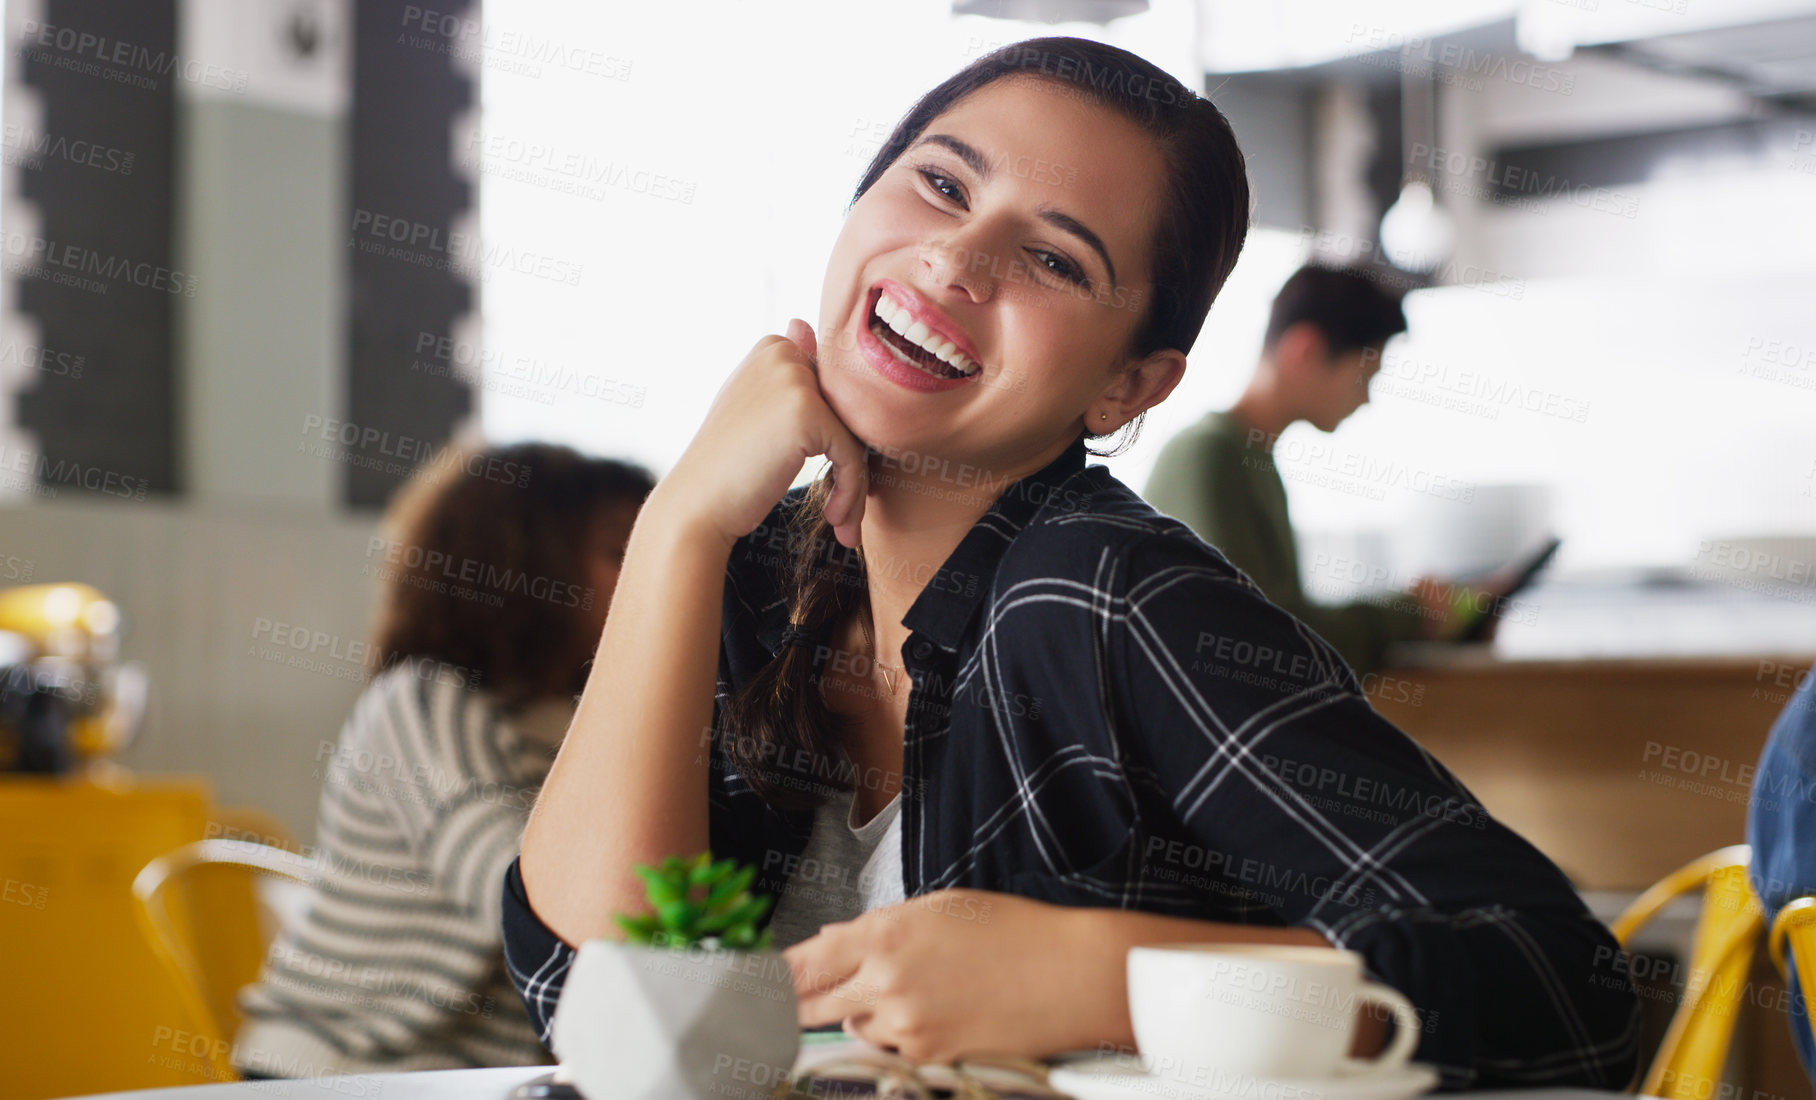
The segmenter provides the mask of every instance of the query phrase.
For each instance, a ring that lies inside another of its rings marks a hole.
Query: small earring
[[[1107,413],[1100,412],[1100,420],[1108,420]]]

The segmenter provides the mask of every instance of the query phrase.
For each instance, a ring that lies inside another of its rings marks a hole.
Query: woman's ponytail
[[[822,804],[833,791],[851,788],[840,744],[850,722],[830,709],[821,691],[819,666],[832,651],[835,628],[866,599],[866,579],[861,556],[838,543],[823,511],[833,483],[824,475],[800,498],[788,516],[790,619],[792,633],[776,656],[727,701],[724,710],[725,742],[730,761],[749,786],[770,804],[785,809],[809,809]]]

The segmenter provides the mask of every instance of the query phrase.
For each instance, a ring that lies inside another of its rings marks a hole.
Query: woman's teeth
[[[972,374],[978,368],[969,358],[957,350],[954,343],[932,333],[924,323],[913,320],[906,309],[885,295],[879,295],[875,310],[876,317],[902,338],[947,365],[960,376]],[[905,360],[916,366],[920,364]]]

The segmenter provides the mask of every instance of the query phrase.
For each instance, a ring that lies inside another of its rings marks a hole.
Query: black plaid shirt
[[[902,862],[906,897],[953,886],[998,891],[1069,905],[1134,909],[1211,921],[1308,927],[1365,956],[1371,976],[1406,993],[1425,1024],[1416,1058],[1437,1064],[1447,1086],[1502,1084],[1625,1087],[1636,1066],[1638,1005],[1611,934],[1591,917],[1557,866],[1487,814],[1458,779],[1372,708],[1338,654],[1181,523],[1157,512],[1100,466],[1086,468],[1082,441],[1039,472],[1009,485],[928,583],[902,622],[912,631],[901,653],[914,683],[904,732]],[[797,489],[735,548],[728,567],[717,691],[720,702],[778,652],[787,613],[781,570],[789,555],[784,511],[801,498]],[[785,889],[811,828],[812,812],[777,812],[753,793],[727,762],[716,720],[709,794],[712,849],[759,866],[758,887],[774,895]],[[506,875],[504,940],[509,968],[544,1036],[573,953],[529,909],[515,863]]]

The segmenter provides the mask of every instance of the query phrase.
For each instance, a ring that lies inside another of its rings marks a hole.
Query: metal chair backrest
[[[1812,990],[1816,990],[1816,897],[1805,896],[1793,900],[1780,909],[1771,927],[1769,942],[1771,956],[1781,975],[1789,982],[1794,975],[1800,996],[1807,1000]],[[1816,1014],[1806,1018],[1806,1026],[1812,1029],[1812,1038],[1816,1038]]]
[[[240,1024],[233,1000],[239,988],[256,975],[265,949],[258,927],[247,927],[242,915],[232,926],[203,929],[197,912],[254,914],[253,875],[268,874],[301,883],[312,881],[314,864],[307,856],[249,841],[212,839],[193,842],[152,860],[138,873],[132,884],[141,929],[150,947],[165,966],[196,1022],[198,1039],[190,1046],[208,1060],[220,1080],[238,1079],[229,1061],[232,1039]],[[241,872],[227,881],[207,884],[216,892],[185,905],[173,905],[171,895],[204,888],[192,879],[200,868],[223,868]]]
[[[1672,899],[1700,888],[1704,899],[1695,930],[1683,996],[1639,1092],[1668,1100],[1704,1100],[1717,1093],[1764,923],[1763,910],[1748,881],[1751,852],[1747,845],[1733,845],[1708,854],[1678,869],[1644,892],[1611,927],[1624,949],[1629,946],[1635,933]]]

